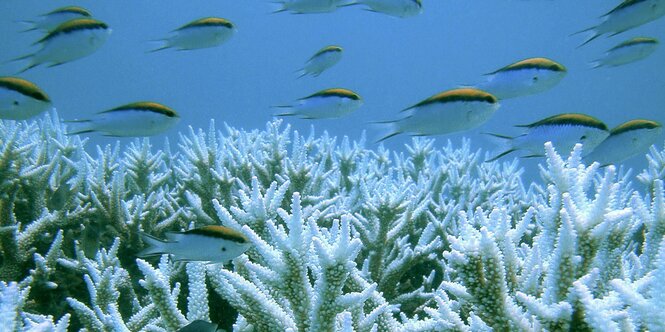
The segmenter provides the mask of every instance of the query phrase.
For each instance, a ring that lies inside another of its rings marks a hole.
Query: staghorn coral
[[[224,134],[211,125],[207,131],[190,129],[173,149],[167,140],[163,149],[154,151],[148,139],[136,140],[123,149],[119,145],[85,149],[85,140],[65,135],[55,113],[32,122],[0,121],[0,321],[10,330],[173,331],[195,320],[212,321],[235,331],[452,331],[663,330],[662,289],[665,268],[665,191],[663,184],[664,153],[652,148],[648,169],[638,176],[647,193],[632,190],[629,174],[582,164],[579,145],[566,160],[546,144],[547,159],[541,168],[543,184],[524,187],[518,163],[482,163],[480,151],[472,152],[468,140],[458,149],[450,144],[436,149],[433,140],[415,138],[402,154],[364,148],[364,139],[357,141],[292,132],[278,121],[268,123],[264,131],[244,132],[226,126]],[[162,237],[166,231],[182,230],[218,223],[245,233],[254,246],[230,264],[177,263],[164,256],[157,262],[135,258],[142,246],[139,231]]]

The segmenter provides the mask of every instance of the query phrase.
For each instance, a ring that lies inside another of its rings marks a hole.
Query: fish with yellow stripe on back
[[[99,132],[106,136],[128,137],[147,136],[151,136],[159,134],[173,127],[180,119],[179,115],[172,109],[164,105],[154,102],[145,101],[132,103],[101,112],[96,114],[96,118],[88,119],[65,121],[75,126],[68,134],[77,134],[93,132]]]
[[[645,153],[651,145],[655,144],[658,139],[662,139],[662,125],[656,121],[640,119],[636,119],[624,123],[612,129],[609,136],[589,154],[585,157],[585,161],[589,163],[596,161],[602,165],[615,164],[620,163],[632,157]]]
[[[80,18],[68,21],[62,24],[34,44],[40,44],[41,48],[37,52],[14,59],[14,61],[19,60],[29,59],[29,65],[19,72],[25,71],[41,64],[47,64],[51,67],[59,65],[88,56],[98,50],[106,41],[112,30],[103,22],[90,18]]]
[[[638,61],[646,58],[654,53],[659,43],[657,39],[645,37],[636,37],[625,41],[615,46],[606,52],[602,58],[592,62],[592,68],[605,67],[614,67]]]
[[[325,13],[331,12],[337,9],[339,4],[340,0],[278,0],[273,2],[278,4],[282,7],[272,12],[275,13],[279,13],[288,11],[295,14]]]
[[[584,147],[584,155],[591,153],[595,147],[599,145],[609,134],[607,126],[601,121],[589,115],[576,113],[565,113],[552,116],[536,122],[526,125],[518,125],[517,127],[527,128],[527,132],[518,136],[512,137],[503,135],[489,134],[504,141],[503,152],[486,161],[488,162],[496,160],[515,151],[523,150],[529,153],[523,158],[536,157],[544,156],[544,144],[549,141],[561,153],[566,153],[572,150],[575,144],[582,143]]]
[[[31,82],[21,78],[15,77],[0,77],[0,119],[23,120],[33,117],[47,110],[52,107],[51,101],[46,93],[41,90],[38,86]]]
[[[248,239],[241,233],[224,226],[213,225],[211,226],[205,226],[183,232],[174,232],[166,234],[168,240],[164,241],[144,233],[142,233],[142,239],[149,246],[138,254],[139,257],[146,257],[167,254],[172,255],[175,261],[203,261],[213,263],[225,263],[237,257],[246,251],[251,245]]]
[[[403,18],[411,17],[422,13],[422,4],[421,0],[355,0],[352,2],[342,6],[358,5],[359,4],[367,6],[367,10],[372,12],[381,13],[396,17]]]
[[[351,90],[340,88],[332,88],[319,91],[309,96],[298,99],[297,103],[292,105],[274,106],[272,107],[283,108],[286,110],[274,115],[281,116],[297,116],[304,119],[313,119],[338,118],[355,111],[363,104],[362,98],[357,94]]]
[[[310,75],[314,77],[318,77],[322,72],[328,69],[336,64],[340,61],[342,57],[343,49],[339,46],[334,45],[330,45],[321,49],[309,58],[305,65],[303,69],[299,70],[299,78],[308,75]]]
[[[592,35],[579,46],[583,46],[602,35],[607,34],[613,36],[655,20],[665,15],[665,0],[624,0],[623,2],[601,17],[602,22],[596,26],[576,32],[573,35],[586,32],[592,32]]]
[[[82,18],[91,18],[92,16],[91,12],[82,7],[76,6],[68,6],[62,7],[41,15],[39,19],[35,21],[22,21],[22,23],[27,23],[33,26],[21,32],[24,32],[37,30],[41,30],[49,32],[55,29],[61,24],[73,19]]]
[[[190,50],[214,47],[218,46],[222,44],[232,37],[236,30],[235,25],[227,19],[216,17],[205,17],[188,23],[180,27],[173,31],[170,37],[160,40],[164,45],[150,52],[154,52],[170,48],[174,48],[178,50]]]
[[[540,93],[549,90],[558,84],[565,76],[567,72],[566,68],[562,65],[550,59],[542,57],[535,57],[522,60],[506,66],[493,72],[486,74],[486,81],[476,85],[473,87],[489,92],[501,100]]]
[[[402,110],[408,116],[397,120],[377,122],[388,126],[388,133],[377,141],[379,142],[402,133],[407,133],[417,136],[437,135],[446,134],[468,130],[482,125],[493,115],[500,105],[496,97],[489,93],[475,88],[461,88],[445,91],[430,97],[412,106]]]

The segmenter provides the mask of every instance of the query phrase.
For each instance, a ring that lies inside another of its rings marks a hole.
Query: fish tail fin
[[[153,236],[146,233],[141,232],[140,234],[142,239],[147,246],[146,248],[141,251],[136,255],[139,257],[143,257],[159,255],[164,253],[164,244],[165,242]]]
[[[92,132],[95,130],[92,126],[92,121],[90,120],[66,120],[62,122],[64,122],[68,124],[73,124],[72,127],[73,127],[71,131],[67,131],[65,135],[72,135]]]
[[[603,66],[603,65],[600,60],[595,60],[589,63],[590,68],[595,69]]]
[[[589,28],[578,31],[570,35],[571,36],[577,35],[579,34],[591,32],[592,33],[583,43],[576,47],[579,48],[587,44],[597,38],[601,36],[603,34],[598,31],[597,26],[593,27]]]
[[[492,139],[498,146],[495,151],[502,151],[493,157],[489,159],[485,160],[485,162],[491,162],[496,160],[500,158],[517,150],[517,149],[512,146],[511,142],[515,137],[505,135],[490,133],[482,133],[486,135],[489,135]]]
[[[307,75],[309,73],[303,68],[296,71],[297,76],[298,75],[297,79],[299,79]]]
[[[375,140],[375,143],[379,143],[388,139],[394,136],[401,134],[402,132],[395,120],[387,120],[389,121],[384,121],[372,122],[371,124],[379,127],[382,132],[379,137],[379,138]]]
[[[36,26],[36,22],[35,21],[25,20],[18,20],[13,22],[16,22],[14,23],[26,25],[30,25],[30,27],[20,31],[21,33],[25,32],[34,31],[38,29]]]
[[[167,43],[165,43],[165,44],[157,48],[147,51],[147,53],[153,53],[167,49],[171,47],[172,46]]]

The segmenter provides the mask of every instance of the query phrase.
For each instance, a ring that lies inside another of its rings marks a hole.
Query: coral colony
[[[468,141],[460,147],[436,147],[432,139],[414,139],[405,153],[393,153],[383,148],[367,149],[364,143],[311,134],[305,137],[276,121],[268,123],[265,130],[246,132],[227,127],[222,133],[212,123],[208,131],[190,129],[177,142],[155,150],[147,139],[135,141],[126,148],[106,146],[84,151],[85,139],[66,135],[55,113],[40,120],[28,122],[0,121],[0,247],[0,323],[4,331],[176,331],[193,322],[211,322],[231,331],[665,331],[665,196],[664,192],[665,151],[650,150],[648,169],[636,177],[644,191],[635,191],[630,176],[612,166],[582,165],[582,147],[578,144],[567,158],[546,143],[540,184],[524,187],[518,163],[484,163],[480,151],[473,152]],[[252,247],[228,263],[174,261],[170,254],[155,258],[136,258],[145,245],[142,234],[164,239],[169,232],[184,231],[209,225],[222,225],[247,238]]]

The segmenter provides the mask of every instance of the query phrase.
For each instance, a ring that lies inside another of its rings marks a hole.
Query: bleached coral
[[[125,148],[106,146],[87,151],[82,140],[65,135],[54,113],[37,122],[0,121],[0,246],[2,254],[0,269],[0,320],[13,330],[173,331],[195,320],[213,321],[235,331],[456,331],[597,329],[622,331],[662,329],[663,293],[661,280],[665,279],[663,152],[652,149],[649,168],[637,178],[647,187],[646,195],[633,190],[628,176],[611,166],[601,170],[596,164],[583,165],[579,145],[566,160],[546,144],[547,157],[541,171],[544,184],[524,187],[518,163],[482,163],[480,151],[472,152],[468,140],[458,149],[449,144],[439,149],[430,139],[414,139],[404,153],[392,153],[381,146],[371,151],[360,141],[294,133],[277,121],[268,123],[266,130],[246,132],[227,127],[225,135],[212,124],[207,131],[190,129],[173,150],[168,140],[163,149],[154,151],[149,139],[136,140]],[[219,223],[246,234],[254,246],[230,264],[177,263],[164,256],[158,261],[135,259],[142,246],[140,231],[162,237],[166,231],[184,230]]]

